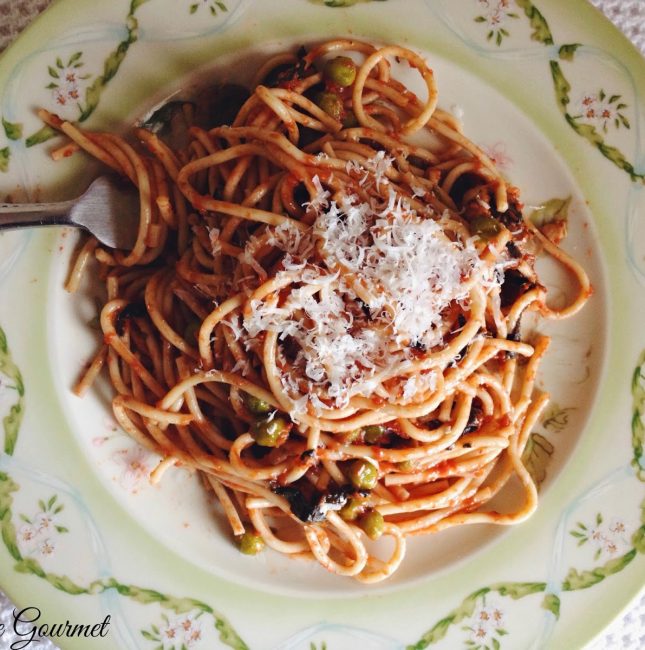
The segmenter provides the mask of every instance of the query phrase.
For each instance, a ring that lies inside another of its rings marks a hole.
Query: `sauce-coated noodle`
[[[529,310],[550,319],[577,312],[592,291],[584,271],[551,240],[523,218],[517,189],[507,184],[488,157],[462,133],[458,119],[439,109],[433,72],[419,55],[394,45],[379,50],[366,43],[340,39],[319,45],[306,54],[279,56],[262,67],[259,81],[230,124],[204,125],[198,102],[180,105],[172,118],[171,138],[138,127],[135,145],[115,135],[85,131],[42,110],[41,117],[68,137],[64,152],[83,149],[132,181],[140,191],[138,239],[130,251],[109,251],[91,240],[82,247],[70,275],[69,288],[75,290],[89,263],[97,263],[106,294],[100,320],[105,342],[75,389],[80,395],[105,368],[116,393],[112,406],[119,424],[134,440],[164,457],[150,479],[158,482],[174,465],[195,469],[220,503],[244,551],[258,550],[259,539],[278,552],[315,559],[329,571],[369,583],[388,578],[405,556],[405,537],[469,523],[513,524],[525,520],[537,507],[536,487],[520,459],[530,431],[548,400],[533,387],[548,339],[522,340],[520,318]],[[533,267],[537,252],[544,251],[567,269],[580,287],[574,300],[561,310],[552,307]],[[497,512],[486,506],[513,476],[524,494],[514,512]],[[422,100],[389,75],[393,58],[411,65],[422,81]],[[368,540],[383,535],[394,541],[389,558],[375,557]]]

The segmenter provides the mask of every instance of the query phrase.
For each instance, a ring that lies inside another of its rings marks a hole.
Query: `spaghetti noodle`
[[[134,130],[138,146],[112,134],[85,131],[42,110],[41,117],[72,140],[60,150],[83,149],[137,185],[140,195],[139,231],[132,251],[111,251],[91,239],[80,248],[67,287],[75,291],[90,260],[97,261],[106,296],[100,317],[104,343],[74,390],[81,395],[105,367],[115,391],[112,410],[121,426],[134,440],[163,457],[150,479],[157,482],[172,465],[196,470],[220,503],[243,552],[256,552],[263,544],[290,556],[313,558],[328,570],[369,584],[390,577],[405,556],[405,537],[472,523],[512,524],[525,520],[537,507],[536,487],[520,459],[530,431],[549,398],[533,387],[549,339],[522,340],[521,317],[530,310],[545,318],[563,318],[579,310],[592,290],[584,270],[539,229],[523,218],[517,189],[508,185],[489,158],[462,133],[458,120],[438,108],[434,73],[419,55],[396,45],[378,49],[364,42],[342,39],[319,44],[307,53],[281,55],[263,65],[251,94],[227,124],[203,124],[199,102],[178,103],[172,121],[182,125],[183,143],[141,127]],[[533,266],[538,249],[555,258],[578,282],[577,297],[563,309],[551,306]],[[391,76],[391,60],[406,61],[421,76],[424,101]],[[513,477],[523,492],[522,504],[511,512],[498,512],[490,502]],[[390,556],[383,559],[369,541],[384,535],[394,539]]]

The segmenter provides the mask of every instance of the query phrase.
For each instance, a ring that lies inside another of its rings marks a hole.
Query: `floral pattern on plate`
[[[150,589],[141,588],[109,576],[109,552],[102,545],[100,535],[81,508],[72,515],[59,495],[55,494],[46,501],[39,499],[37,512],[33,515],[15,514],[16,499],[20,499],[22,484],[11,478],[14,474],[29,484],[29,469],[17,466],[11,473],[0,470],[0,517],[2,521],[2,539],[5,549],[13,559],[15,571],[42,579],[58,590],[72,596],[89,595],[103,597],[112,592],[139,605],[157,604],[160,608],[158,618],[166,623],[166,628],[151,622],[150,629],[140,631],[140,635],[149,640],[156,634],[161,642],[162,629],[166,632],[166,640],[183,629],[185,643],[192,637],[191,644],[186,643],[187,648],[203,638],[210,640],[207,648],[218,642],[235,650],[248,650],[248,647],[224,617],[207,604],[191,598],[178,598]],[[75,575],[63,575],[56,570],[66,556],[74,555]],[[50,484],[73,495],[69,487],[57,479],[40,476],[39,480]],[[109,609],[114,614],[120,614],[120,606],[113,606]],[[58,542],[72,532],[66,545]],[[82,529],[88,529],[88,533],[82,533]],[[61,514],[65,508],[66,518]],[[161,644],[164,649],[172,647]]]
[[[467,0],[457,5],[449,0],[426,0],[427,3],[455,33],[469,45],[488,53],[502,54],[520,49],[538,51],[538,40],[537,35],[546,38],[548,34],[548,28],[542,16],[535,6],[524,0]]]
[[[46,501],[39,499],[37,512],[31,516],[21,513],[18,517],[25,523],[18,529],[18,545],[23,557],[38,557],[43,558],[54,554],[60,536],[70,531],[62,524],[60,514],[64,508],[63,504],[58,502],[58,495],[55,494]]]
[[[449,634],[470,647],[514,647],[522,632],[512,622],[526,619],[548,639],[554,625],[565,626],[566,612],[575,610],[575,599],[591,598],[617,575],[631,573],[645,548],[645,522],[643,515],[645,379],[643,354],[632,377],[632,421],[618,429],[615,437],[625,444],[631,430],[632,455],[601,484],[581,493],[563,513],[552,553],[559,558],[543,575],[515,576],[515,581],[496,583],[449,597],[464,598],[442,618],[428,614],[423,624],[429,630],[418,637],[410,627],[411,649],[436,645],[450,648]],[[5,556],[10,557],[15,570],[36,577],[62,593],[97,597],[109,594],[118,602],[134,603],[148,614],[127,621],[134,646],[163,644],[162,633],[188,628],[201,633],[204,647],[246,648],[243,629],[238,634],[225,617],[201,600],[174,597],[161,590],[139,587],[113,577],[104,559],[84,565],[83,575],[69,576],[45,566],[63,566],[64,549],[86,524],[85,515],[76,511],[76,502],[60,482],[35,485],[10,455],[16,446],[25,406],[23,381],[4,334],[0,332],[0,403],[5,451],[0,468],[0,511]],[[577,85],[577,70],[595,66],[604,58],[575,44],[557,46],[555,36],[559,25],[543,12],[543,4],[520,1],[498,4],[520,16],[503,15],[501,22],[506,33],[488,38],[489,18],[479,0],[462,4],[469,37],[479,50],[500,58],[520,46],[532,56],[539,52],[552,76],[561,119],[577,134],[594,146],[586,151],[606,159],[606,168],[639,184],[644,174],[634,161],[642,159],[627,148],[638,129],[639,99],[631,93],[629,78],[611,73],[612,84]],[[65,87],[70,107],[76,93],[83,99],[81,114],[90,106],[93,112],[104,100],[103,92],[131,54],[136,39],[175,37],[157,20],[148,32],[145,19],[170,3],[133,1],[129,7],[125,40],[101,40],[102,54],[98,56],[94,42],[81,50],[76,44],[50,47],[38,62],[44,92],[53,106],[56,102],[56,88],[45,89],[50,77],[48,68],[58,56],[66,69],[71,59],[77,51],[92,76]],[[550,452],[578,414],[575,405],[553,403],[534,433],[538,472],[549,472]],[[351,647],[360,632],[339,626],[333,629],[316,627],[300,638],[301,644],[288,647],[312,649]],[[0,152],[6,150],[7,169],[13,171],[17,151],[35,131],[26,129],[27,120],[2,106],[5,124]],[[181,20],[194,20],[194,29],[222,30],[243,3],[226,2],[227,11],[212,15],[204,2],[191,14],[189,1],[182,5]],[[642,230],[642,193],[633,200],[633,230],[626,236],[629,245]],[[375,648],[401,648],[405,638],[395,642],[380,635],[369,637]],[[135,471],[148,461],[123,452],[123,467]],[[53,530],[58,533],[39,551],[34,542],[39,531]],[[643,256],[633,249],[634,269],[643,269]],[[631,494],[616,513],[617,496]],[[594,115],[583,113],[582,106],[593,107]],[[433,3],[442,10],[455,3]],[[38,493],[46,510],[32,497]],[[284,633],[293,638],[295,626]],[[199,23],[208,16],[210,24]],[[126,479],[126,491],[133,485]]]
[[[578,78],[591,78],[587,73],[574,69],[572,74],[564,72],[563,63],[577,61],[583,51],[593,59],[592,64],[596,70],[607,64],[615,66],[615,61],[610,53],[582,47],[579,43],[556,44],[556,36],[544,14],[539,10],[539,3],[534,3],[529,0],[474,0],[475,4],[486,7],[488,13],[474,17],[475,24],[485,24],[488,30],[483,38],[488,45],[483,45],[481,36],[472,30],[463,31],[468,23],[461,14],[466,8],[455,8],[454,3],[431,3],[442,19],[472,47],[492,56],[504,54],[502,44],[509,40],[509,50],[517,54],[516,47],[520,48],[524,53],[542,57],[550,69],[557,101],[566,121],[575,132],[597,148],[600,153],[637,182],[645,183],[645,173],[637,169],[632,152],[625,154],[623,150],[606,142],[609,123],[615,130],[622,126],[625,130],[631,127],[626,112],[631,104],[623,99],[625,92],[632,94],[631,89],[622,91],[588,88],[579,93],[580,100],[573,102],[571,94],[572,86]],[[530,42],[534,43],[528,49],[525,33],[518,43],[511,44],[511,33],[504,25],[510,18],[517,19],[522,11],[524,18],[524,28],[530,28]],[[535,49],[539,44],[548,49]]]
[[[498,650],[503,647],[504,637],[511,634],[505,621],[510,606],[506,598],[516,601],[538,594],[544,594],[540,602],[542,610],[550,612],[556,619],[560,616],[562,593],[585,589],[626,568],[639,552],[645,553],[645,522],[633,516],[636,507],[642,508],[638,490],[631,489],[633,505],[621,500],[625,516],[613,516],[609,521],[598,511],[588,524],[579,519],[569,531],[569,539],[576,541],[575,550],[587,545],[593,555],[590,559],[596,568],[580,570],[571,566],[554,594],[548,591],[550,582],[501,583],[484,587],[472,593],[459,606],[425,633],[409,650],[421,650],[445,639],[453,648],[455,634],[461,633],[463,646],[476,650]],[[47,562],[54,557],[57,546],[57,538],[69,532],[62,515],[65,506],[57,494],[39,500],[35,515],[18,514],[16,522],[13,516],[13,496],[20,488],[7,472],[0,474],[0,512],[4,518],[3,538],[6,548],[16,561],[15,570],[39,576],[69,594],[98,593],[114,589],[120,594],[143,604],[158,602],[164,610],[174,612],[174,618],[162,611],[158,621],[139,631],[148,642],[156,643],[155,650],[192,647],[201,640],[204,628],[198,618],[204,614],[213,615],[222,643],[237,650],[244,650],[248,647],[228,623],[208,605],[191,599],[178,599],[150,590],[123,584],[113,578],[95,580],[88,586],[83,586],[72,579],[47,570]],[[623,482],[633,480],[634,470],[643,481],[641,464],[645,434],[643,418],[645,410],[645,351],[633,373],[632,386],[634,414],[632,436],[633,459],[630,471],[621,471],[577,500],[581,508],[598,505],[600,495],[608,503],[615,502],[614,489],[624,494]],[[557,422],[561,431],[563,409],[558,407],[542,423]],[[585,562],[578,549],[573,554],[559,553],[554,556],[578,563]],[[510,617],[515,623],[525,621],[516,634],[527,634],[526,615]],[[305,639],[301,635],[283,648],[300,648]],[[340,628],[344,641],[358,633]],[[566,512],[560,527],[565,527],[574,514]],[[316,629],[310,635],[319,637],[322,630]],[[315,643],[307,636],[310,647]],[[9,350],[5,340],[6,355]],[[564,548],[572,546],[563,542]],[[383,640],[387,648],[390,642]]]
[[[500,46],[505,38],[510,36],[511,23],[516,19],[520,19],[519,9],[512,0],[477,0],[481,13],[474,18],[475,22],[483,25],[487,29],[486,40],[495,42],[496,46]]]

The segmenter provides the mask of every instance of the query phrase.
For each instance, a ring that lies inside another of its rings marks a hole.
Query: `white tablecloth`
[[[645,648],[645,594],[633,604],[627,613],[615,621],[605,633],[591,646],[588,650],[640,650]],[[604,12],[610,20],[624,32],[645,56],[645,0],[589,0],[593,4]],[[0,52],[4,49],[33,18],[46,8],[51,0],[0,0]],[[0,590],[0,626],[4,623],[6,631],[0,639],[0,650],[9,650],[11,643],[17,639],[10,634],[12,623],[11,614],[13,605]],[[56,646],[44,639],[37,647],[41,650],[56,650]]]

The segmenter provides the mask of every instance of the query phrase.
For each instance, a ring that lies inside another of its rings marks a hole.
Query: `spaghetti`
[[[175,103],[170,138],[144,127],[133,130],[138,145],[111,134],[85,131],[42,110],[41,118],[71,139],[53,157],[81,148],[133,182],[140,191],[139,235],[131,251],[109,251],[90,238],[77,255],[67,286],[74,291],[91,260],[97,261],[106,299],[99,317],[104,343],[74,390],[81,395],[105,367],[115,391],[112,408],[120,425],[134,440],[163,457],[150,479],[157,482],[174,465],[196,470],[219,502],[243,551],[253,553],[264,545],[295,557],[313,558],[328,570],[369,584],[390,577],[405,556],[405,537],[472,523],[514,524],[524,520],[536,509],[537,490],[521,459],[530,431],[549,398],[533,388],[549,339],[522,340],[521,319],[528,311],[550,319],[574,314],[592,292],[585,271],[557,246],[560,234],[540,230],[523,218],[517,189],[508,185],[489,158],[462,133],[458,120],[438,108],[434,73],[420,56],[399,46],[377,47],[345,38],[272,59],[263,66],[251,94],[225,124],[203,124],[200,102]],[[533,266],[538,250],[555,258],[578,282],[577,297],[564,308],[552,307]],[[391,76],[391,60],[406,61],[422,77],[424,101]],[[513,477],[524,496],[513,512],[498,512],[490,502]],[[369,539],[392,537],[391,553],[384,560]]]

